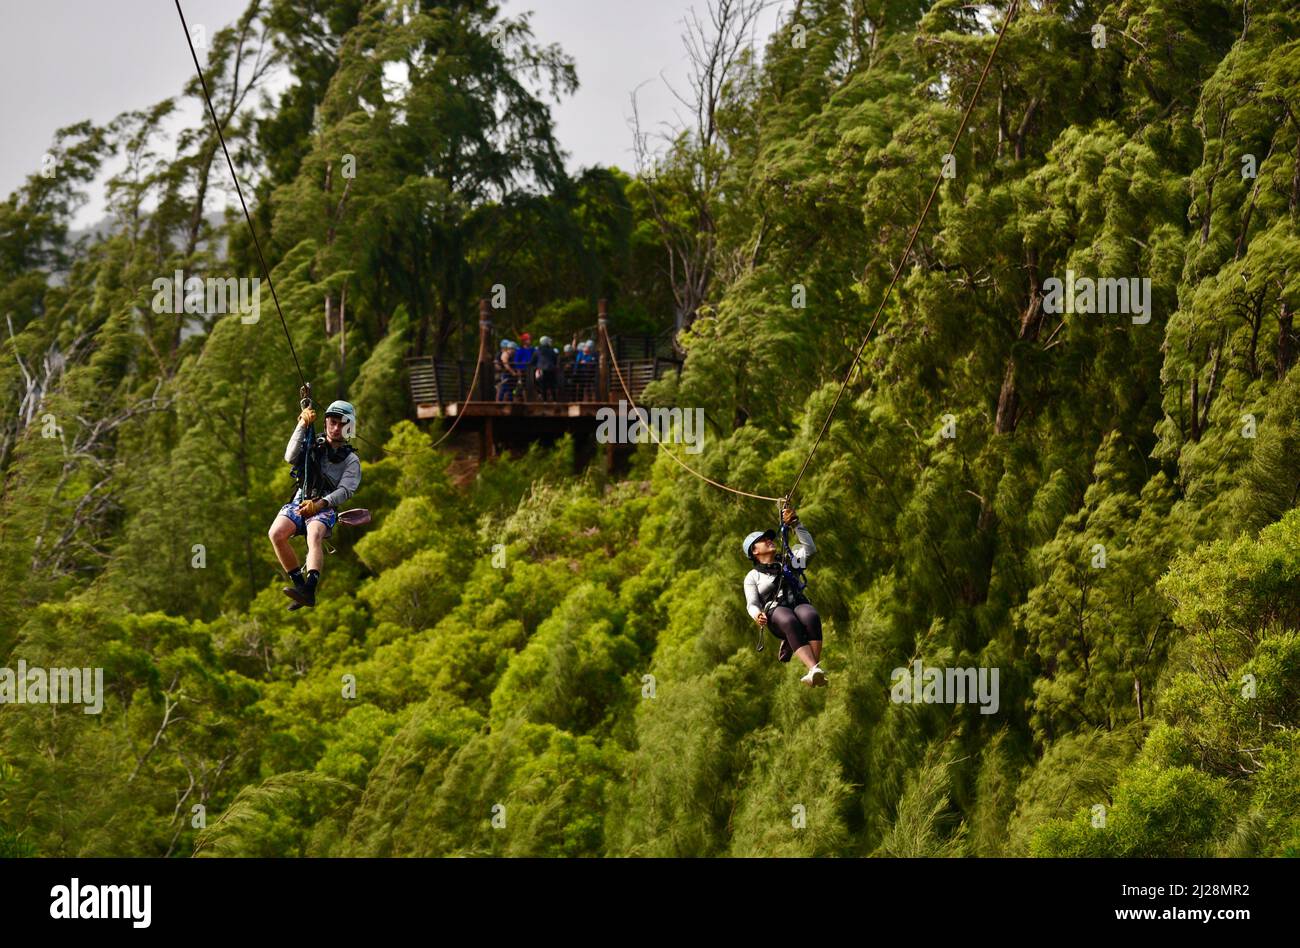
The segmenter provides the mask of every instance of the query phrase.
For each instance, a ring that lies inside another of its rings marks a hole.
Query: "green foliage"
[[[344,782],[313,773],[286,773],[267,779],[256,787],[245,787],[215,823],[199,834],[195,843],[195,854],[231,857],[273,857],[321,855],[311,847],[312,834],[308,830],[319,821],[335,817],[355,792],[355,788]]]
[[[899,802],[895,821],[874,856],[915,858],[922,857],[950,857],[963,855],[967,828],[963,823],[954,830],[945,826],[944,816],[949,804],[945,773],[943,765],[931,765],[913,772]]]
[[[1233,803],[1224,782],[1188,766],[1155,770],[1140,767],[1125,773],[1114,790],[1114,805],[1106,812],[1104,826],[1097,826],[1088,812],[1082,813],[1069,822],[1051,820],[1040,829],[1031,851],[1032,855],[1055,857],[1193,857],[1210,855]]]
[[[606,588],[587,582],[574,587],[508,665],[493,694],[491,725],[500,726],[516,716],[538,724],[549,724],[577,734],[588,733],[610,722],[615,715],[627,713],[623,679],[639,656],[636,644],[616,631],[623,623],[613,595]]]
[[[274,0],[213,38],[207,67],[241,173],[258,182],[254,211],[294,346],[318,394],[347,391],[359,406],[368,530],[336,532],[316,609],[288,613],[265,530],[291,487],[281,458],[300,384],[268,298],[255,324],[231,314],[162,314],[151,304],[158,276],[259,273],[242,220],[215,227],[203,214],[222,168],[207,124],[161,139],[180,99],[56,134],[59,176],[34,175],[0,205],[0,664],[103,668],[104,708],[94,716],[33,704],[0,713],[0,856],[317,855],[728,856],[1249,856],[1300,855],[1300,544],[1297,340],[1300,130],[1293,103],[1300,28],[1287,4],[1150,0],[1021,6],[998,63],[848,388],[839,396],[994,39],[971,4],[810,0],[727,75],[709,141],[685,133],[646,174],[563,167],[545,98],[572,90],[575,65],[493,4]],[[647,446],[622,480],[579,469],[572,435],[473,467],[408,416],[407,355],[474,352],[476,298],[498,282],[509,292],[495,328],[565,336],[589,330],[595,299],[612,297],[617,326],[655,332],[684,321],[685,369],[651,385],[646,399],[706,410],[706,450],[686,460],[713,479],[764,495],[787,489],[817,443],[795,499],[818,544],[809,591],[823,618],[830,687],[806,690],[744,613],[737,539],[774,523],[773,508],[717,491]],[[999,709],[893,701],[891,674],[914,663],[999,671]],[[1150,279],[1149,319],[1046,312],[1045,280],[1077,275]],[[109,182],[113,230],[75,246],[67,231],[83,185],[123,155],[131,159]],[[663,267],[668,242],[707,251],[692,299]],[[284,66],[294,80],[258,114],[262,64]],[[345,340],[321,332],[321,311],[347,294]]]

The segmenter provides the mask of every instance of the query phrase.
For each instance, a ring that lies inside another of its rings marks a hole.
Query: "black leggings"
[[[555,401],[557,396],[556,375],[556,369],[542,369],[540,378],[538,381],[539,392],[544,400]]]
[[[816,610],[810,603],[804,602],[793,607],[779,606],[773,609],[769,617],[769,626],[778,638],[784,638],[792,651],[796,651],[810,642],[822,640],[821,622],[820,617]]]

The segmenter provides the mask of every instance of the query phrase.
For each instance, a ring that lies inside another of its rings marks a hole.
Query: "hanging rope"
[[[472,396],[475,393],[480,369],[484,361],[482,357],[484,354],[480,348],[479,358],[476,362],[475,369],[468,392],[469,396],[465,400],[453,422],[438,440],[432,443],[432,447],[436,448],[451,435],[466,413],[464,408],[473,401]]]
[[[382,454],[395,457],[406,457],[415,456],[415,452],[403,452],[384,447],[358,434],[354,434],[355,439],[376,449]],[[429,448],[436,448],[451,435],[466,413],[461,409],[451,425],[438,440],[431,444]],[[477,362],[468,392],[471,396],[475,392],[480,369],[484,361],[480,358]],[[462,405],[467,406],[475,400],[467,397]]]
[[[665,449],[665,453],[679,465],[693,475],[715,487],[735,494],[760,500],[780,502],[783,498],[758,494],[731,487],[712,479],[688,465],[662,444],[652,426],[646,425],[656,444]],[[640,412],[628,388],[606,333],[601,333],[610,358],[627,399],[635,412]]]

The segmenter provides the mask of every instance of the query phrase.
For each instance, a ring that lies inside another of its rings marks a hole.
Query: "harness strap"
[[[788,582],[796,595],[801,595],[807,584],[806,579],[801,578],[794,570],[791,565],[792,551],[788,542],[789,527],[781,515],[779,523],[779,531],[782,544],[781,563],[782,579]],[[784,499],[781,504],[782,511],[786,507]],[[778,597],[781,589],[778,585]]]
[[[356,451],[350,444],[345,444],[335,452],[327,443],[324,436],[311,439],[311,429],[305,433],[301,458],[299,462],[291,471],[301,493],[301,499],[311,499],[325,495],[336,488],[338,484],[326,477],[322,458],[338,464]],[[311,461],[314,456],[317,461],[314,477],[312,472]]]

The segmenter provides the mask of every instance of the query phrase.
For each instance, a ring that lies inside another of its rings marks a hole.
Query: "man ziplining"
[[[269,537],[278,559],[294,585],[281,590],[294,601],[288,606],[290,610],[314,606],[323,560],[323,545],[338,521],[338,507],[354,495],[361,481],[360,458],[346,440],[355,426],[355,410],[349,402],[335,400],[325,412],[325,434],[312,440],[315,410],[310,407],[303,408],[285,453],[285,461],[294,465],[298,486],[293,499],[282,507],[269,531]],[[290,541],[292,537],[305,533],[308,547],[305,577]]]

